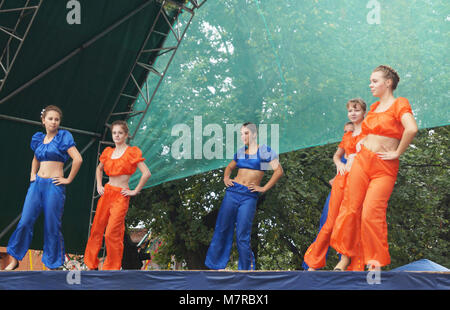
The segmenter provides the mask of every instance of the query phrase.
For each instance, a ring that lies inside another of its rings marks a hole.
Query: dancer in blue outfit
[[[42,111],[41,118],[47,134],[40,132],[35,133],[31,140],[31,149],[35,152],[31,167],[30,183],[23,208],[21,218],[16,229],[10,239],[6,250],[9,255],[9,263],[4,270],[12,270],[16,269],[28,250],[32,240],[34,224],[40,213],[44,212],[44,241],[42,262],[50,269],[55,269],[63,265],[65,256],[63,236],[61,230],[61,223],[65,199],[65,185],[70,184],[78,172],[82,163],[82,158],[76,147],[71,133],[65,130],[59,129],[62,116],[62,112],[57,106],[48,106]],[[63,172],[64,163],[70,158],[74,159],[69,176],[65,178]]]
[[[258,146],[256,125],[252,123],[244,123],[241,128],[241,138],[245,145],[234,155],[234,159],[227,166],[224,173],[224,182],[227,188],[216,222],[215,230],[206,256],[205,265],[211,269],[224,269],[228,262],[233,241],[234,232],[236,228],[236,242],[239,255],[238,270],[255,270],[254,256],[250,245],[251,231],[253,219],[259,194],[265,192],[275,185],[278,180],[283,174],[283,170],[278,160],[278,155],[267,145]],[[273,170],[273,174],[269,181],[261,188],[260,184],[265,170]],[[239,168],[237,176],[233,179],[230,178],[231,173],[236,167]]]

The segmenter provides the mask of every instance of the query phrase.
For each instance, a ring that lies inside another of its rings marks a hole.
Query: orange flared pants
[[[125,197],[120,193],[122,188],[112,186],[108,184],[105,184],[103,196],[99,198],[93,224],[85,251],[84,259],[86,266],[90,269],[94,269],[98,268],[99,261],[98,256],[103,240],[103,235],[105,235],[105,242],[107,255],[103,265],[102,270],[120,270],[123,253],[123,245],[125,226],[125,218],[129,205],[129,197]]]
[[[307,265],[316,269],[324,267],[326,263],[326,257],[328,249],[330,245],[330,239],[332,234],[336,219],[339,213],[340,208],[344,195],[344,189],[346,188],[348,172],[343,175],[337,174],[333,182],[329,203],[328,213],[326,221],[322,227],[314,242],[310,246],[305,253],[304,260],[307,264]],[[348,270],[364,270],[359,255],[352,260],[352,264],[348,268]]]
[[[389,257],[386,214],[388,202],[396,181],[399,164],[399,160],[382,160],[373,152],[363,146],[355,159],[348,177],[343,199],[331,237],[330,244],[337,251],[349,257],[356,257],[360,250],[365,266],[375,260],[379,266],[385,266],[391,263]]]

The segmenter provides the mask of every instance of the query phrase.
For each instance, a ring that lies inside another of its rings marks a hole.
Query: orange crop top
[[[410,105],[408,99],[399,96],[390,107],[385,112],[374,112],[380,103],[379,101],[375,102],[371,107],[369,112],[363,122],[361,128],[364,135],[372,134],[394,138],[400,140],[403,134],[404,128],[401,122],[401,118],[404,113],[413,113]]]
[[[361,131],[360,135],[354,136],[352,136],[353,132],[349,131],[343,135],[342,140],[339,145],[338,147],[341,148],[345,150],[345,155],[348,156],[348,155],[356,153],[356,145],[364,136]]]
[[[111,158],[112,153],[114,152],[115,148],[109,147],[105,148],[101,155],[99,159],[104,166],[104,172],[109,176],[128,175],[132,175],[136,171],[137,165],[140,162],[145,161],[145,158],[142,158],[142,153],[140,149],[136,146],[128,146],[127,148],[121,157],[114,159]]]

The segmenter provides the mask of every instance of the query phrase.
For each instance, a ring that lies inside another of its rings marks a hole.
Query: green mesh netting
[[[401,79],[395,95],[409,98],[420,128],[450,124],[448,78],[449,1],[418,1],[404,0],[388,1],[362,0],[340,1],[331,0],[311,1],[288,0],[278,1],[227,0],[223,1],[208,1],[198,13],[185,38],[132,143],[141,147],[153,174],[147,186],[225,166],[231,160],[241,138],[227,127],[247,121],[268,126],[260,128],[262,134],[267,133],[266,143],[277,149],[280,153],[338,141],[342,134],[343,124],[347,121],[345,104],[349,98],[362,97],[369,105],[376,101],[369,91],[369,78],[373,69],[380,64],[388,64],[397,70]],[[141,97],[133,109],[142,110],[145,104]],[[136,129],[137,119],[129,119],[132,130]],[[148,86],[153,86],[156,80],[148,79]],[[140,175],[136,174],[132,180],[135,185]]]

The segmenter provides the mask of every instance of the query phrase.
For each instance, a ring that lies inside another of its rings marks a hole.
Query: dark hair
[[[373,72],[380,71],[382,72],[385,79],[391,79],[392,81],[392,90],[395,90],[400,80],[400,78],[398,74],[394,69],[389,66],[385,65],[381,65],[376,68],[375,68]]]
[[[251,122],[247,122],[243,124],[242,127],[244,127],[248,128],[251,132],[253,134],[258,134],[257,129],[255,124]]]
[[[117,125],[122,127],[122,128],[125,132],[127,134],[129,133],[129,129],[127,124],[126,121],[120,120],[118,120],[114,121],[111,125],[111,131],[113,127]]]

